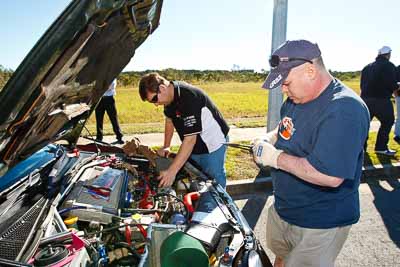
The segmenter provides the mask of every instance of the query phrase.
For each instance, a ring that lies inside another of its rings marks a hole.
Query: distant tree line
[[[122,72],[118,77],[119,84],[125,86],[137,86],[141,76],[147,73],[156,71],[168,79],[173,80],[183,80],[191,83],[220,82],[262,82],[269,73],[263,69],[260,73],[253,70],[231,70],[233,71],[225,70],[179,70],[170,68],[168,69],[161,70],[133,71]],[[360,77],[360,71],[350,72],[346,72],[330,71],[332,75],[343,81],[350,80]],[[7,69],[0,65],[0,91],[14,72],[10,69]]]
[[[137,86],[141,76],[148,73],[153,72],[157,72],[164,77],[170,80],[183,80],[190,83],[220,82],[260,82],[265,79],[267,73],[261,72],[261,73],[250,70],[240,70],[236,71],[220,70],[206,70],[202,71],[198,70],[180,70],[169,68],[170,69],[158,70],[150,70],[139,72],[136,71],[124,72],[119,75],[118,79],[118,83],[126,86],[130,85]]]
[[[1,64],[0,66],[0,91],[3,88],[6,83],[13,73],[14,72],[10,69],[8,69],[4,68]]]
[[[342,72],[334,71],[330,70],[330,73],[335,77],[342,81],[346,81],[355,79],[359,79],[361,75],[361,71],[356,71]]]
[[[183,80],[191,83],[220,82],[260,82],[264,81],[269,72],[264,70],[260,72],[256,72],[253,70],[235,70],[231,71],[225,70],[206,70],[202,71],[198,70],[188,70],[166,69],[164,70],[150,70],[139,72],[135,71],[125,72],[121,73],[118,78],[119,84],[126,86],[137,86],[141,76],[151,72],[156,72],[170,80]],[[360,71],[346,72],[330,71],[333,76],[343,81],[355,79],[360,77]]]

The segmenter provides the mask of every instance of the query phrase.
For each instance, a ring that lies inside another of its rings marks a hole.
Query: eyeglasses
[[[158,88],[155,95],[148,101],[151,103],[157,103],[158,101],[158,95],[160,91],[160,89]]]
[[[271,67],[273,68],[278,67],[281,62],[288,62],[298,60],[306,61],[307,62],[312,64],[314,63],[310,60],[302,58],[290,57],[281,57],[278,55],[271,55],[269,61]]]
[[[152,103],[157,103],[158,101],[158,91],[151,99],[149,102]]]

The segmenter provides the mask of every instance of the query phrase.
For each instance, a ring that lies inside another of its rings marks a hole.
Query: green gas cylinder
[[[173,233],[164,240],[161,246],[160,253],[161,267],[209,267],[209,259],[207,254],[204,248],[200,242],[196,239],[180,231],[178,231]]]

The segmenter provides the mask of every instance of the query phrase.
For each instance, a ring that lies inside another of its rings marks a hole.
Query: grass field
[[[228,148],[226,162],[225,166],[227,171],[227,179],[232,180],[250,178],[255,178],[259,172],[259,168],[254,163],[250,154],[234,148]],[[367,153],[364,154],[364,166],[374,165],[381,164],[392,164],[400,161],[400,146],[393,139],[393,134],[390,135],[389,148],[393,149],[398,151],[394,157],[391,157],[374,153],[374,148],[377,132],[370,132],[369,137],[367,149]],[[249,142],[240,142],[242,143],[249,144]]]
[[[262,127],[266,125],[266,114],[268,103],[268,95],[267,90],[260,89],[261,83],[209,83],[200,85],[214,101],[230,124],[234,124],[238,127]],[[138,93],[137,88],[118,88],[116,100],[120,123],[122,124],[122,129],[125,134],[129,134],[155,132],[163,132],[163,107],[156,107],[152,104],[141,101]],[[255,178],[259,171],[259,169],[254,163],[250,154],[233,148],[228,148],[226,164],[227,174],[228,179],[234,179]],[[376,133],[370,133],[367,152],[365,159],[365,164],[384,164],[396,162],[400,159],[400,146],[395,143],[391,138],[389,144],[390,148],[398,150],[399,154],[394,157],[379,156],[373,153],[376,136]],[[359,79],[343,82],[358,94],[360,93],[359,84]],[[105,130],[106,134],[113,134],[107,116],[105,116]],[[88,127],[91,132],[95,133],[95,120],[93,115],[89,121]],[[178,147],[173,148],[176,151]]]
[[[360,80],[358,79],[353,79],[351,80],[343,82],[349,87],[355,91],[359,96],[360,94]]]
[[[249,83],[230,82],[225,83],[207,83],[199,85],[210,96],[229,123],[241,127],[261,127],[266,125],[266,114],[268,107],[268,91],[261,88],[261,83],[247,82]],[[118,117],[122,130],[126,134],[131,134],[155,132],[162,132],[164,119],[163,114],[163,107],[156,107],[152,104],[141,101],[137,88],[119,87],[117,90],[116,100],[118,112]],[[353,80],[345,83],[359,94],[359,80]],[[93,113],[87,124],[88,129],[95,134],[95,118]],[[113,134],[107,115],[104,122],[105,134]]]
[[[227,151],[226,162],[225,160],[226,175],[228,180],[232,180],[245,179],[255,178],[259,172],[259,169],[254,162],[251,153],[238,149],[228,147]],[[179,148],[178,146],[173,146],[170,151],[177,153]],[[247,141],[245,142],[239,142],[242,144],[248,144],[251,142]],[[153,149],[157,151],[158,147],[155,147]]]
[[[229,180],[246,179],[255,178],[259,172],[259,169],[254,162],[250,153],[234,148],[228,147],[226,161],[225,165],[227,173],[227,179]],[[394,157],[390,157],[374,153],[374,148],[377,132],[370,132],[367,150],[369,152],[364,154],[364,166],[382,164],[392,164],[400,161],[400,145],[393,141],[393,134],[391,134],[389,144],[390,148],[399,151]],[[173,151],[177,153],[178,147],[173,147]],[[248,144],[251,142],[248,141],[244,142],[239,142],[243,144]]]
[[[267,107],[267,91],[260,88],[260,83],[208,83],[200,86],[212,99],[219,108],[226,118],[249,117],[256,117],[265,114]],[[137,88],[117,88],[117,93],[116,100],[118,112],[118,118],[122,124],[132,123],[159,122],[163,121],[162,107],[156,107],[150,103],[141,101]],[[89,122],[94,124],[95,120],[93,116]]]

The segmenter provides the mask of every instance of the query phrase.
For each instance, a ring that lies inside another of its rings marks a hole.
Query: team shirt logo
[[[278,132],[281,137],[285,140],[289,140],[292,136],[294,133],[296,129],[294,127],[292,119],[288,117],[284,117],[280,122],[279,125]]]
[[[190,115],[192,116],[188,116],[183,118],[184,126],[184,127],[188,127],[189,128],[194,126],[197,122],[197,121],[194,115]]]

